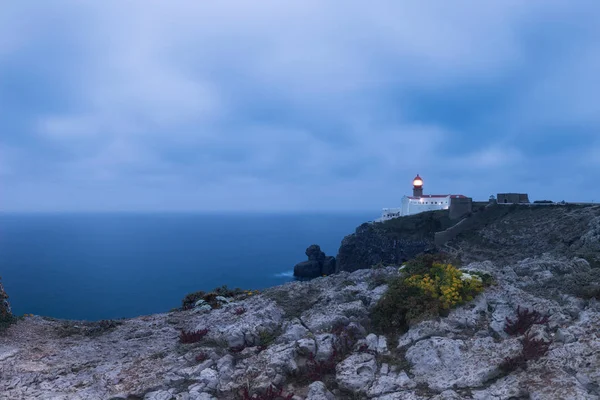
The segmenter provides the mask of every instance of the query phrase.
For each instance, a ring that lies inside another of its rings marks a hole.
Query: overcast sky
[[[599,0],[392,1],[315,0],[209,1],[140,1],[0,0],[0,211],[171,210],[227,211],[360,210],[379,212],[381,207],[399,206],[402,195],[411,193],[411,180],[418,172],[424,179],[424,192],[432,194],[459,193],[481,200],[499,192],[527,192],[532,200],[600,201],[600,4]]]

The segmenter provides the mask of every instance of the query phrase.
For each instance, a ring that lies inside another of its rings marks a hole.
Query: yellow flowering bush
[[[484,290],[481,280],[477,277],[473,277],[469,276],[464,278],[462,272],[450,264],[434,263],[429,273],[412,275],[404,281],[410,286],[418,287],[427,295],[440,301],[440,304],[443,309],[448,309],[465,301],[472,300],[473,296]]]
[[[471,300],[475,296],[483,291],[484,287],[490,285],[481,276],[465,273],[454,266],[449,261],[439,260],[442,256],[435,255],[429,256],[425,259],[416,261],[404,268],[398,276],[389,282],[388,289],[375,306],[371,313],[371,320],[374,328],[381,333],[397,333],[406,331],[410,325],[422,320],[447,314],[450,308]]]

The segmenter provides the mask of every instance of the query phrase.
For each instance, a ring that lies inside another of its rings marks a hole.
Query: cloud
[[[576,8],[561,1],[445,2],[332,2],[225,1],[214,3],[141,1],[89,3],[57,0],[33,6],[3,1],[0,19],[0,77],[0,117],[9,131],[0,141],[14,155],[1,162],[4,179],[14,188],[3,202],[4,209],[37,209],[35,198],[48,197],[45,208],[204,209],[239,208],[234,199],[243,199],[247,209],[286,209],[377,208],[395,201],[410,189],[410,179],[419,171],[431,189],[486,197],[496,187],[544,190],[552,185],[534,186],[537,178],[554,179],[543,163],[565,165],[590,144],[599,126],[595,72],[600,65],[596,50],[600,33],[594,22],[600,8],[594,1],[584,1]],[[568,168],[553,172],[554,176],[574,172]],[[485,174],[485,184],[472,184]],[[574,194],[590,189],[581,185]]]

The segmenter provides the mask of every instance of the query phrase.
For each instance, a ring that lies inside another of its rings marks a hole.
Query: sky
[[[205,211],[209,212],[374,211],[400,205],[401,196],[412,193],[411,181],[417,173],[423,178],[425,194],[463,194],[482,201],[499,192],[527,192],[531,200],[600,201],[600,23],[600,3],[596,0],[385,1],[323,0],[204,1],[110,0],[87,2],[68,0],[0,0],[0,211]]]

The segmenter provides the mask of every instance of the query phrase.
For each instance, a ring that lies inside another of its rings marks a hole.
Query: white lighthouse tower
[[[401,202],[401,207],[395,208],[384,208],[381,217],[378,221],[383,221],[403,216],[416,214],[427,211],[442,210],[449,209],[452,198],[467,198],[463,195],[453,195],[449,194],[437,195],[427,195],[423,194],[423,180],[418,173],[413,180],[413,196],[403,196]]]

